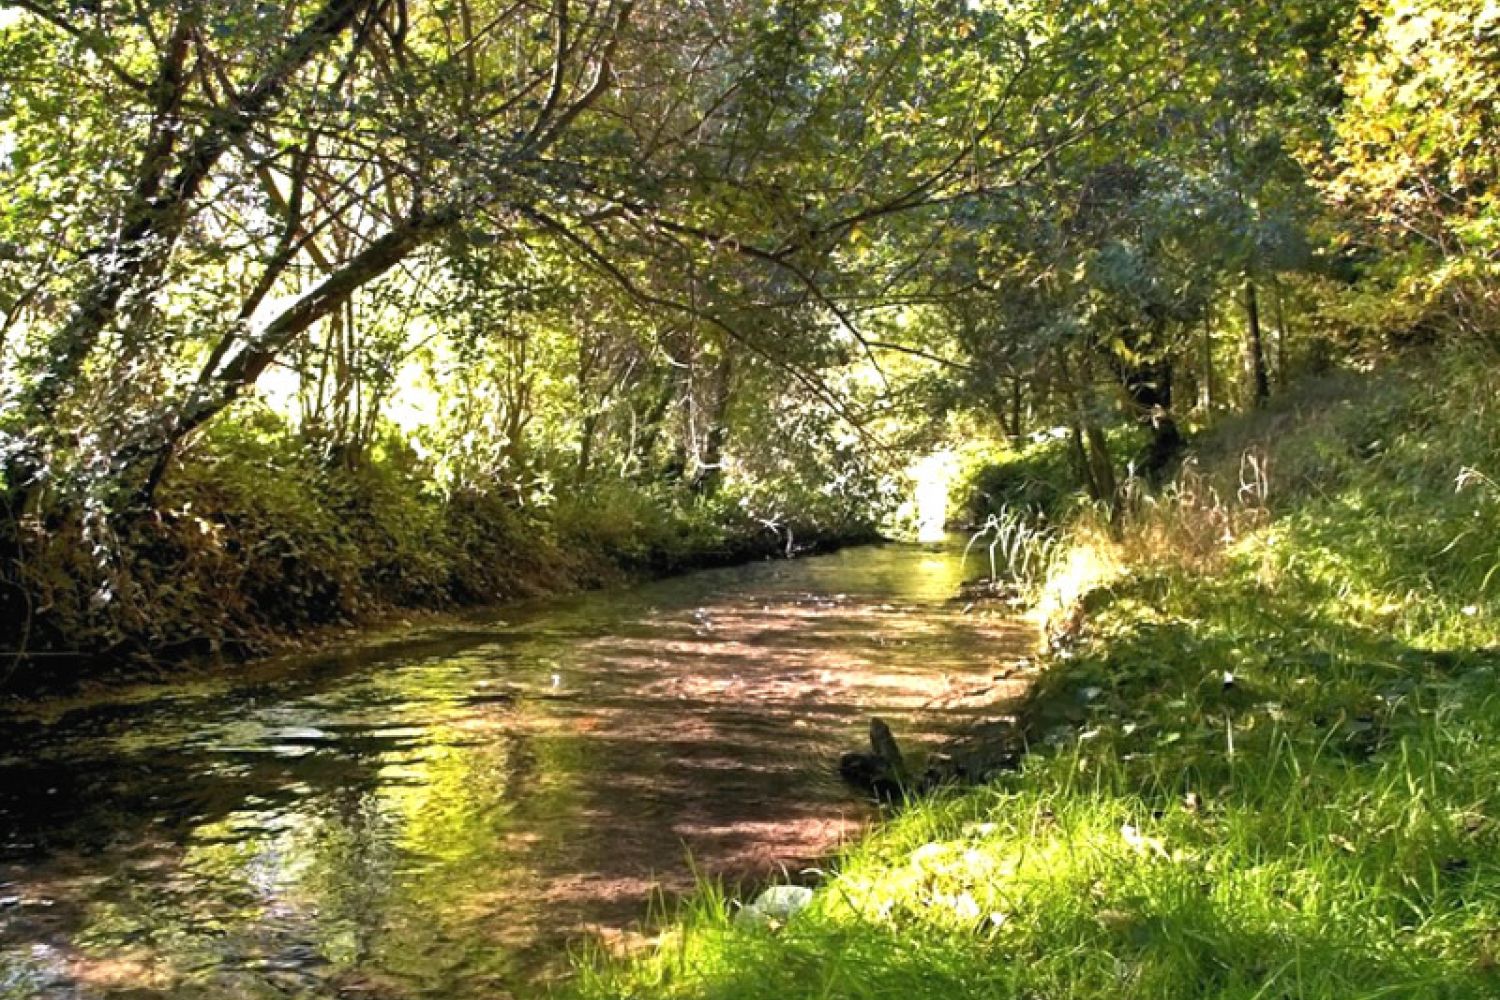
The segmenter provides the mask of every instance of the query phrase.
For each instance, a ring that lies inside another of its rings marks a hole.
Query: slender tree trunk
[[[135,458],[150,463],[138,500],[149,505],[182,441],[228,407],[257,380],[283,350],[310,327],[342,307],[357,290],[388,271],[418,247],[457,222],[461,215],[456,205],[432,212],[415,214],[369,245],[340,269],[272,320],[251,343],[246,344],[216,371],[203,373],[197,399],[186,407],[164,441]],[[128,467],[137,463],[127,459],[121,463]]]
[[[216,112],[202,133],[181,152],[176,173],[168,177],[178,123],[170,121],[181,104],[185,85],[181,73],[188,35],[186,21],[180,22],[158,82],[158,110],[167,124],[145,156],[118,230],[93,258],[98,261],[78,297],[72,311],[39,354],[45,364],[15,402],[39,428],[49,425],[105,330],[114,322],[128,297],[150,286],[186,227],[193,204],[223,155],[276,109],[291,78],[351,27],[372,0],[328,0],[272,61],[265,73],[244,90],[228,107]],[[5,461],[5,505],[17,516],[35,503],[36,479],[43,462],[41,442],[17,450]],[[152,492],[161,475],[154,470],[149,478]]]
[[[1281,283],[1273,278],[1272,282],[1275,317],[1277,328],[1276,353],[1276,377],[1278,386],[1285,388],[1288,381],[1286,354],[1289,331],[1285,310],[1283,290]]]
[[[229,345],[222,343],[201,375],[195,397],[185,405],[160,439],[138,442],[116,454],[117,481],[126,489],[137,471],[146,470],[136,499],[149,505],[181,442],[233,403],[296,338],[340,306],[360,287],[381,275],[469,214],[481,211],[506,195],[502,185],[426,210],[419,206],[325,279],[230,356]],[[215,118],[179,158],[180,168],[164,189],[142,231],[126,235],[132,245],[170,248],[185,229],[189,208],[223,154],[275,111],[291,78],[355,24],[362,12],[373,11],[384,0],[328,0],[272,61],[269,69]],[[598,48],[592,76],[582,94],[564,107],[550,103],[516,158],[540,157],[611,85],[613,56],[634,7],[634,0],[619,0]],[[97,302],[99,308],[79,309],[59,333],[83,331],[82,348],[71,346],[65,360],[75,375],[148,262],[138,254],[141,265],[104,268],[78,300],[85,305]],[[6,493],[0,499],[14,513],[26,508],[39,467],[39,449],[25,449],[4,464]],[[33,414],[57,405],[71,378],[40,379],[24,400]],[[569,54],[559,46],[558,63]]]
[[[651,459],[661,437],[661,430],[673,401],[677,394],[677,381],[670,374],[664,380],[660,391],[639,423],[640,429],[632,444],[638,473],[644,479],[654,475]]]
[[[728,434],[728,413],[731,400],[734,368],[733,355],[726,346],[715,370],[712,404],[704,447],[692,485],[693,493],[702,496],[712,496],[717,490],[722,481],[722,464],[724,447]]]
[[[1024,383],[1021,378],[1012,379],[1010,397],[1010,418],[1009,435],[1013,444],[1019,446],[1024,435],[1025,429],[1023,419]]]
[[[1088,456],[1097,490],[1098,498],[1109,503],[1109,521],[1112,532],[1118,532],[1123,518],[1123,499],[1115,473],[1113,462],[1104,433],[1098,425],[1090,421],[1084,424],[1084,434],[1088,447]]]
[[[1070,434],[1075,461],[1080,466],[1082,479],[1087,493],[1092,500],[1109,503],[1113,509],[1116,500],[1117,482],[1106,440],[1101,429],[1091,422],[1078,417],[1073,423]]]
[[[1244,291],[1247,327],[1246,358],[1252,389],[1251,403],[1255,409],[1265,405],[1270,396],[1269,381],[1261,330],[1257,289],[1253,278],[1247,276]]]
[[[1092,499],[1100,499],[1089,461],[1080,421],[1075,418],[1069,423],[1070,435],[1069,433],[1070,450],[1077,479],[1084,487]]]
[[[1007,440],[1014,442],[1018,435],[1015,430],[1015,425],[1012,420],[1009,392],[996,387],[991,396],[991,409],[1002,433]]]
[[[54,413],[61,393],[76,377],[106,327],[115,319],[123,298],[158,268],[184,231],[191,206],[223,155],[276,107],[290,79],[353,24],[359,13],[368,8],[371,0],[331,0],[287,45],[267,70],[184,151],[177,174],[166,178],[174,127],[164,129],[163,143],[148,153],[119,230],[110,241],[71,315],[52,337],[43,356],[48,359],[47,368],[28,390],[25,402],[45,420]],[[172,91],[162,113],[173,115],[181,100],[180,52],[163,67],[162,88]],[[185,53],[187,35],[180,40]]]
[[[583,416],[580,423],[579,440],[579,449],[575,475],[578,482],[583,483],[588,480],[591,470],[593,450],[599,415],[595,412],[589,412]]]
[[[1214,403],[1214,369],[1212,347],[1212,323],[1209,317],[1204,318],[1201,341],[1201,366],[1202,378],[1199,388],[1199,397],[1200,407],[1206,412],[1211,411]]]
[[[594,371],[601,358],[591,347],[590,338],[580,335],[577,339],[577,356],[576,371],[578,402],[580,418],[578,441],[578,455],[575,467],[575,480],[580,484],[587,481],[591,469],[594,440],[600,410],[593,403],[592,385]]]
[[[1081,456],[1086,475],[1085,484],[1092,499],[1109,504],[1111,531],[1117,531],[1123,514],[1120,492],[1112,460],[1104,433],[1093,418],[1093,400],[1089,373],[1086,368],[1076,380],[1070,375],[1066,357],[1060,352],[1058,357],[1067,395],[1073,414],[1073,433],[1076,452]]]

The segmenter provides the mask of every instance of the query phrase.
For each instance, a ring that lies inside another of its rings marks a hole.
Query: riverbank
[[[1500,696],[1500,605],[1494,596],[1500,558],[1500,492],[1489,477],[1500,461],[1499,384],[1483,364],[1460,363],[1310,384],[1269,411],[1224,426],[1198,445],[1199,460],[1173,486],[1134,504],[1118,538],[1081,520],[1051,570],[1057,643],[1022,712],[1028,753],[1020,769],[979,788],[936,796],[909,807],[846,854],[810,906],[782,924],[747,928],[723,893],[710,890],[669,929],[656,953],[626,962],[584,962],[565,996],[714,998],[903,997],[1235,998],[1470,997],[1500,993]]]
[[[859,510],[812,502],[773,516],[729,490],[707,497],[630,481],[605,479],[562,495],[436,490],[433,470],[408,454],[377,454],[355,468],[333,465],[299,445],[288,431],[228,428],[206,443],[168,479],[154,510],[95,521],[83,514],[19,524],[20,544],[0,549],[0,692],[19,698],[89,683],[151,676],[186,663],[238,663],[276,653],[317,649],[410,617],[485,607],[754,560],[817,552],[878,538],[874,523]]]
[[[353,615],[328,623],[281,631],[267,626],[226,645],[195,643],[183,649],[150,650],[143,647],[96,654],[45,652],[19,657],[8,655],[0,675],[0,703],[34,709],[39,698],[49,712],[64,705],[114,698],[123,686],[216,679],[232,667],[235,681],[242,680],[262,666],[279,674],[283,662],[332,653],[368,659],[428,644],[432,637],[464,632],[470,623],[554,598],[594,591],[617,589],[706,570],[735,567],[755,562],[809,558],[856,546],[887,544],[888,540],[872,529],[858,528],[834,535],[816,535],[789,548],[780,532],[763,530],[726,539],[726,543],[702,549],[657,554],[657,562],[614,561],[588,552],[579,557],[588,572],[578,575],[551,573],[545,576],[514,578],[512,587],[487,600],[444,600],[428,606],[375,602]]]

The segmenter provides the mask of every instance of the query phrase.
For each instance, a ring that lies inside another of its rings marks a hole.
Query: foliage
[[[1327,196],[1355,220],[1345,238],[1353,252],[1364,254],[1371,289],[1407,328],[1450,326],[1491,340],[1500,309],[1497,288],[1497,236],[1500,232],[1495,111],[1500,92],[1500,9],[1482,0],[1422,0],[1366,4],[1361,30],[1351,28],[1350,55],[1343,82],[1348,98],[1336,119],[1333,163],[1322,171]]]
[[[1171,482],[1194,422],[1243,403],[1262,408],[1294,374],[1356,366],[1443,331],[1494,339],[1494,8],[1478,1],[1245,3],[827,2],[605,0],[532,4],[331,0],[72,4],[26,0],[0,16],[0,503],[0,612],[70,647],[106,644],[113,598],[145,608],[184,546],[181,511],[249,533],[226,558],[266,558],[233,571],[296,626],[358,614],[364,588],[415,607],[507,590],[459,549],[511,531],[632,565],[676,565],[774,533],[787,550],[806,538],[877,524],[895,505],[899,470],[982,429],[1019,452],[976,481],[975,524],[1004,506],[1059,515],[1078,491],[1105,508],[1114,531],[1148,484]],[[532,569],[567,576],[581,567],[541,545]],[[1197,508],[1212,535],[1210,494],[1179,488],[1176,509]],[[317,610],[286,608],[278,564]],[[271,503],[251,495],[251,469],[263,461]],[[264,433],[278,438],[274,457],[250,447]],[[257,428],[265,409],[285,426]]]
[[[1035,434],[1022,448],[1002,450],[1000,456],[972,467],[956,489],[968,523],[978,524],[1003,510],[1026,512],[1028,517],[1058,524],[1064,523],[1084,499],[1080,493],[1083,475],[1078,468],[1077,451],[1066,426]],[[1105,433],[1111,453],[1128,456],[1139,454],[1146,438],[1138,426],[1118,424]]]
[[[38,651],[72,651],[85,642],[119,662],[153,656],[266,651],[282,636],[320,626],[347,624],[398,608],[433,608],[486,603],[623,579],[631,573],[670,571],[785,551],[784,536],[712,505],[675,505],[666,489],[607,482],[583,495],[523,511],[503,494],[432,489],[434,471],[396,437],[376,445],[369,460],[352,469],[332,463],[281,418],[268,410],[245,408],[235,420],[218,423],[162,493],[159,510],[150,517],[112,525],[58,525],[29,547],[19,582],[37,603],[6,624],[5,639]],[[799,525],[801,544],[811,546],[869,534],[865,522],[830,520]],[[38,683],[70,681],[70,675],[38,676]]]
[[[1500,992],[1495,661],[1500,515],[1497,99],[1500,14],[1494,0],[1154,0],[560,1],[260,0],[25,0],[0,7],[0,642],[6,654],[256,652],[281,635],[398,609],[474,603],[866,537],[895,506],[899,469],[979,437],[1008,443],[969,477],[967,517],[1057,630],[1058,654],[1027,708],[1027,767],[992,787],[919,804],[852,854],[817,904],[778,932],[740,930],[712,896],[674,946],[649,960],[585,975],[584,996],[1478,996]],[[1234,409],[1248,410],[1195,443],[1187,432]]]

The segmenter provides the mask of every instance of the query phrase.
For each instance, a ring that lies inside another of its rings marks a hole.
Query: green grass
[[[1030,695],[1025,731],[1033,749],[1021,771],[990,786],[925,801],[879,829],[842,859],[812,906],[777,929],[738,928],[723,892],[711,891],[689,908],[655,953],[626,962],[586,962],[565,992],[581,997],[784,998],[1235,998],[1467,998],[1500,996],[1500,581],[1500,501],[1483,482],[1456,489],[1463,468],[1500,468],[1500,394],[1485,367],[1471,363],[1309,389],[1303,400],[1224,429],[1205,447],[1204,474],[1232,479],[1243,451],[1259,448],[1270,462],[1269,522],[1239,536],[1212,560],[1176,558],[1158,509],[1148,546],[1123,542],[1127,571],[1085,600],[1087,622]]]

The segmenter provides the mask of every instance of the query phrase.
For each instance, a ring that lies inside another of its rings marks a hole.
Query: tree
[[[1496,278],[1500,249],[1500,166],[1500,118],[1500,10],[1478,0],[1420,0],[1411,3],[1369,3],[1349,35],[1342,84],[1348,96],[1336,115],[1329,159],[1316,156],[1322,149],[1309,149],[1306,154],[1334,206],[1345,214],[1339,238],[1373,294],[1371,325],[1400,332],[1448,327],[1495,344],[1494,332],[1500,313],[1500,284]]]

